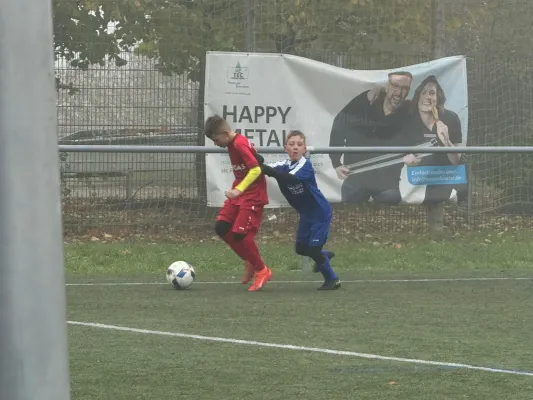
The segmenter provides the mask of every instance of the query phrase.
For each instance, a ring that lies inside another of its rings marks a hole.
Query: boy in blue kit
[[[268,165],[264,164],[264,160],[261,156],[257,155],[262,170],[265,175],[275,178],[282,193],[289,203],[299,214],[299,222],[297,230],[295,250],[297,254],[310,257],[315,262],[313,272],[321,272],[325,280],[319,290],[334,290],[340,288],[340,281],[330,265],[330,260],[334,257],[334,253],[323,249],[327,239],[332,216],[332,209],[329,203],[317,186],[314,169],[310,160],[303,156],[307,152],[305,135],[301,131],[293,130],[288,134],[284,148],[290,159]]]

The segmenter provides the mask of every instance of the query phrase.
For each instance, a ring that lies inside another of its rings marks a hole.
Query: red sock
[[[253,234],[248,234],[241,242],[246,252],[246,261],[250,262],[256,272],[265,269],[265,264],[260,255],[259,251],[255,242]]]
[[[247,259],[247,252],[241,241],[241,242],[237,241],[234,237],[234,234],[231,232],[229,232],[224,236],[222,238],[230,247],[241,259],[246,261]]]
[[[254,239],[255,235],[250,233],[246,235],[244,239],[239,241],[234,238],[234,232],[229,232],[222,238],[239,257],[244,260],[249,262],[257,272],[261,270],[265,267],[265,264],[261,257],[258,249]]]

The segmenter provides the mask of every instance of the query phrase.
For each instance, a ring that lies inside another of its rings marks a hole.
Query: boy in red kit
[[[233,131],[225,119],[215,114],[207,119],[205,125],[205,135],[213,141],[215,145],[228,149],[233,171],[235,178],[231,190],[225,192],[227,199],[216,220],[215,231],[245,263],[245,274],[242,280],[243,284],[247,283],[254,277],[254,281],[248,290],[256,291],[262,288],[271,278],[272,272],[264,263],[260,255],[254,239],[260,227],[264,206],[268,204],[268,197],[265,176],[261,173],[261,169],[255,156],[256,152],[249,140],[240,134]]]

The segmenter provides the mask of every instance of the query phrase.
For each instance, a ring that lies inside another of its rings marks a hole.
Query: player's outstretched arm
[[[278,170],[277,172],[276,169],[270,166],[265,164],[261,164],[261,169],[264,174],[271,177],[276,177],[276,175],[278,174]]]
[[[275,165],[280,163],[269,164],[265,164],[265,162],[264,157],[257,153],[256,152],[255,157],[259,164],[262,172],[266,175],[271,177],[275,177],[275,175],[279,172],[275,169]]]
[[[286,161],[270,163],[265,163],[264,157],[257,153],[256,152],[255,157],[260,166],[262,167],[263,165],[274,168],[274,169],[282,167],[285,163]]]
[[[266,175],[275,178],[278,182],[282,183],[287,184],[297,183],[299,181],[297,177],[287,172],[283,172],[276,170],[276,168],[263,164],[262,163],[261,168],[262,172]]]
[[[264,164],[264,157],[259,154],[260,153],[255,153],[255,157],[257,161],[260,165]]]

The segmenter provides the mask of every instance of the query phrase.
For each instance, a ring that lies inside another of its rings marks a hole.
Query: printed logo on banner
[[[243,66],[238,61],[236,65],[228,66],[226,69],[228,81],[228,84],[233,86],[237,89],[249,89],[249,85],[247,83],[249,76],[249,67]],[[248,91],[245,93],[239,91],[237,92],[227,92],[224,94],[237,94],[239,95],[246,94],[250,95]]]
[[[243,80],[248,79],[249,75],[249,71],[248,67],[242,67],[239,61],[235,66],[231,66],[227,68],[227,77],[231,79],[238,80]]]

